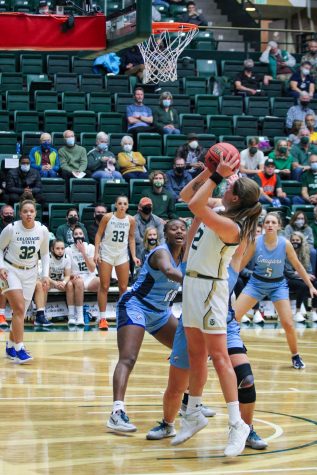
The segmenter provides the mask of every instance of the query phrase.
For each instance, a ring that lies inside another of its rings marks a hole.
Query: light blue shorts
[[[289,290],[286,279],[278,282],[263,282],[251,276],[248,282],[242,291],[242,293],[254,298],[258,301],[262,300],[266,297],[273,302],[281,300],[289,300]]]
[[[126,325],[135,325],[143,327],[149,333],[153,335],[163,327],[168,321],[172,314],[170,306],[165,311],[159,310],[155,311],[145,305],[136,297],[130,292],[126,292],[118,302],[116,310],[117,330]]]

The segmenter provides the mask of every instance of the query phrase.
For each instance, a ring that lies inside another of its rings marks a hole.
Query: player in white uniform
[[[49,279],[49,287],[44,286],[40,280],[37,281],[34,295],[34,299],[37,310],[34,325],[46,327],[52,325],[51,321],[46,319],[45,312],[45,308],[47,300],[48,291],[52,289],[62,292],[66,292],[67,305],[74,305],[72,292],[72,286],[67,285],[70,279],[71,273],[71,262],[70,257],[65,254],[65,245],[63,241],[55,239],[51,242],[50,247]]]
[[[222,156],[216,172],[211,174],[210,170],[205,170],[182,190],[181,197],[189,206],[191,210],[202,222],[192,242],[188,257],[186,273],[183,284],[183,321],[187,339],[190,364],[189,379],[189,398],[186,414],[182,421],[181,429],[171,444],[176,445],[183,442],[208,424],[200,409],[203,389],[207,379],[207,355],[211,355],[229,411],[229,440],[224,452],[225,456],[238,456],[243,450],[251,428],[242,421],[239,408],[237,381],[227,350],[226,331],[226,322],[228,310],[228,274],[227,267],[234,252],[240,241],[253,241],[256,230],[257,220],[262,208],[258,201],[260,193],[259,188],[255,182],[247,178],[240,178],[230,184],[223,198],[224,211],[218,214],[208,206],[208,199],[215,188],[223,179],[231,176],[239,162],[238,157],[229,155],[223,161]]]
[[[94,261],[95,246],[86,242],[83,230],[80,226],[75,226],[73,232],[74,244],[70,245],[65,251],[71,260],[71,277],[67,286],[70,287],[71,302],[74,302],[73,305],[68,305],[69,314],[68,319],[68,323],[71,325],[84,325],[83,309],[84,297],[84,291],[98,292],[100,282],[98,277],[96,275],[96,265]]]
[[[21,220],[18,221],[5,227],[0,236],[0,275],[2,291],[7,297],[13,313],[11,328],[9,338],[6,347],[6,356],[10,359],[18,363],[23,364],[28,362],[34,358],[25,350],[23,342],[24,324],[24,318],[27,310],[32,299],[37,279],[38,253],[40,252],[42,264],[42,281],[44,286],[48,288],[49,282],[49,233],[46,227],[35,220],[36,214],[36,210],[35,203],[31,200],[26,200],[21,203],[20,212]]]
[[[100,280],[100,286],[98,294],[99,316],[99,329],[108,330],[108,324],[106,318],[107,297],[111,279],[112,269],[114,266],[117,274],[119,291],[120,296],[127,290],[129,274],[129,263],[128,246],[135,265],[140,266],[140,260],[136,257],[135,234],[135,222],[134,218],[126,213],[129,205],[127,196],[117,196],[115,204],[117,210],[113,213],[107,213],[101,220],[95,239],[95,261],[98,265]]]

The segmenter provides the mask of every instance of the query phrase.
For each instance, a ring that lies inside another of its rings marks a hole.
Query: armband
[[[218,172],[214,172],[209,178],[211,180],[217,185],[219,185],[222,181],[224,179]]]

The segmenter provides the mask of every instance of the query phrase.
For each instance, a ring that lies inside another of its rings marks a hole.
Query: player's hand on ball
[[[223,154],[221,151],[220,156],[220,161],[218,165],[216,170],[222,177],[227,178],[234,174],[234,169],[235,171],[238,165],[239,167],[239,156],[240,155],[236,154],[227,153],[226,158],[223,158]]]

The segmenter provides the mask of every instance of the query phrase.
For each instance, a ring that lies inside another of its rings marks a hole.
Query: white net
[[[164,31],[159,34],[152,34],[148,40],[138,44],[141,53],[144,60],[143,83],[155,83],[173,81],[177,80],[177,61],[180,54],[192,40],[199,30],[195,28],[185,31],[180,27],[179,31],[175,32]]]

